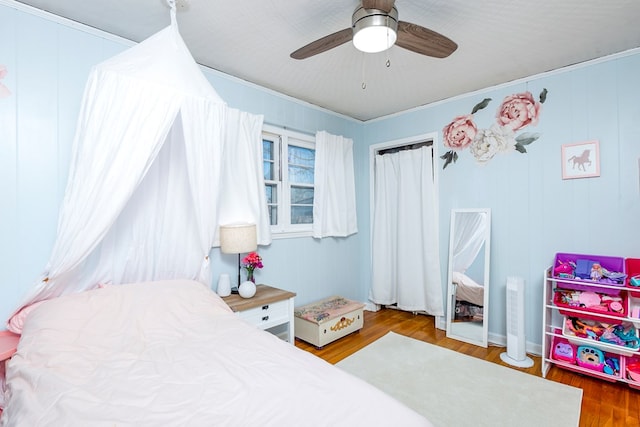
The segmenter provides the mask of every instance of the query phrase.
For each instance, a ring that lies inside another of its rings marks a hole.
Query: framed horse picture
[[[568,179],[594,177],[600,176],[599,141],[596,140],[562,145],[562,179]]]

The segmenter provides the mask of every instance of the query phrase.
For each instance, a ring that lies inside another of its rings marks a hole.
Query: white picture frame
[[[599,140],[581,142],[562,145],[562,179],[570,179],[596,177],[600,177],[600,165]]]

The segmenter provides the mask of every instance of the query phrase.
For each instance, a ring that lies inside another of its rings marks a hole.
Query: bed
[[[328,363],[245,322],[230,310],[224,301],[203,284],[193,281],[163,281],[104,287],[50,300],[36,307],[25,319],[17,351],[7,363],[5,405],[0,421],[1,426],[276,426],[321,425],[334,426],[379,425],[429,426],[428,420],[376,388]]]
[[[456,320],[461,320],[482,321],[483,317],[484,293],[484,287],[463,273],[453,271],[452,281],[456,286],[455,297],[456,301],[455,310]]]

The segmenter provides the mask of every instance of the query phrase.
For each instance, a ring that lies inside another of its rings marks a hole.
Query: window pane
[[[277,203],[277,192],[276,185],[274,184],[267,184],[265,187],[267,202],[268,204],[272,204]]]
[[[268,160],[274,160],[274,142],[266,139],[263,139],[263,159]]]
[[[273,205],[269,205],[268,208],[270,220],[270,225],[276,225],[277,223],[277,206]]]
[[[300,187],[296,187],[292,186],[291,189],[291,196],[290,200],[292,205],[296,204],[311,205],[313,204],[314,192],[313,188]]]
[[[265,161],[263,163],[264,179],[267,180],[274,180],[274,166],[273,162]]]
[[[313,210],[312,206],[293,206],[291,209],[291,224],[313,224]]]
[[[297,166],[292,166],[290,165],[288,169],[289,173],[289,181],[291,182],[305,184],[314,184],[314,170],[313,168]]]
[[[275,172],[274,142],[263,138],[263,162],[264,180],[274,180]]]
[[[315,160],[315,150],[310,149],[292,145],[288,145],[288,163],[290,164],[309,167],[313,168]]]

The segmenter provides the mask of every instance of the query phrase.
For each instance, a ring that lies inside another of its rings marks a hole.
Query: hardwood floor
[[[300,340],[296,340],[296,346],[312,353],[333,364],[338,362],[391,331],[475,357],[541,377],[541,357],[532,356],[535,365],[529,369],[515,368],[501,362],[500,355],[505,349],[501,347],[491,346],[487,349],[447,338],[445,332],[434,328],[434,317],[421,315],[390,309],[383,309],[377,312],[365,312],[364,328],[358,332],[345,337],[320,349]],[[640,426],[640,391],[633,389],[622,383],[611,383],[587,376],[575,373],[553,366],[547,375],[547,379],[583,389],[583,396],[580,421],[580,426],[590,427],[601,426]]]

